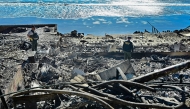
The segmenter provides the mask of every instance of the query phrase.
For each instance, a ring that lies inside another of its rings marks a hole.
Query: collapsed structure
[[[143,38],[136,37],[139,35],[134,36],[134,44],[136,44],[135,53],[133,53],[133,58],[131,62],[123,60],[123,54],[121,51],[122,42],[126,36],[114,37],[111,40],[103,37],[93,37],[87,36],[82,38],[64,37],[57,34],[56,25],[54,26],[43,25],[43,26],[38,25],[37,31],[40,37],[38,47],[38,51],[32,51],[27,49],[27,39],[26,34],[31,29],[26,26],[22,26],[22,32],[17,30],[19,26],[12,28],[12,33],[1,34],[0,52],[1,56],[0,62],[1,67],[0,72],[1,92],[1,109],[7,108],[16,109],[61,109],[66,108],[71,109],[75,108],[80,109],[111,109],[115,108],[126,109],[134,109],[138,107],[139,109],[150,108],[164,108],[168,109],[179,108],[189,108],[190,104],[189,94],[189,72],[190,62],[186,60],[189,59],[189,52],[183,52],[188,50],[188,40],[185,41],[186,48],[180,47],[181,52],[172,52],[172,44],[167,44],[165,45],[156,40],[151,40],[157,36],[153,34],[152,39],[147,39],[145,43]],[[161,39],[167,42],[170,40],[165,33],[165,39]],[[185,39],[182,37],[175,40]],[[161,52],[163,51],[170,51],[168,52]]]

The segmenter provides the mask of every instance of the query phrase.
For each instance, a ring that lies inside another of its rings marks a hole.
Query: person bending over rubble
[[[30,41],[32,45],[32,51],[37,51],[37,41],[39,38],[39,37],[36,31],[35,30],[35,26],[32,26],[31,32],[30,30],[27,35],[30,40]]]
[[[133,48],[133,43],[130,41],[131,37],[128,37],[128,40],[123,43],[123,47],[124,57],[125,61],[126,59],[130,60],[131,58],[131,52],[133,52],[134,46]]]

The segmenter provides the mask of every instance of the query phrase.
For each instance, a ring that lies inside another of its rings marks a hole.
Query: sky
[[[62,33],[68,33],[73,30],[77,30],[79,32],[87,34],[104,35],[105,33],[110,34],[121,34],[132,33],[135,31],[144,31],[145,29],[151,32],[152,28],[148,23],[149,22],[161,32],[167,30],[172,31],[178,29],[184,29],[190,25],[190,0],[0,0],[0,25],[4,25],[36,24],[58,24],[58,31]]]

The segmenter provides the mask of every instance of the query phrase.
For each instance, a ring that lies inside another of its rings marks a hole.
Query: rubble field
[[[189,82],[190,82],[189,63],[188,59],[183,57],[161,56],[155,54],[148,57],[143,57],[140,59],[132,58],[130,62],[135,72],[136,73],[130,74],[134,77],[130,80],[115,79],[111,80],[102,80],[98,75],[98,73],[114,67],[116,65],[125,61],[122,55],[118,57],[101,55],[98,53],[107,53],[112,52],[117,53],[121,53],[122,44],[125,39],[126,35],[118,35],[111,39],[103,37],[87,36],[81,38],[69,37],[57,35],[53,28],[49,28],[50,32],[44,32],[45,27],[41,27],[36,29],[36,30],[40,37],[38,44],[38,51],[32,51],[28,49],[30,45],[26,35],[30,28],[27,28],[25,32],[13,32],[9,34],[0,34],[1,41],[0,42],[0,87],[3,94],[9,86],[15,75],[18,71],[18,66],[21,66],[21,70],[23,78],[23,82],[22,87],[17,87],[18,92],[16,92],[7,99],[6,102],[8,108],[13,109],[146,109],[150,108],[171,109],[175,108],[188,109],[190,105],[190,100],[189,96],[190,92]],[[185,37],[179,37],[173,33],[164,33],[164,39],[160,39],[154,34],[146,33],[143,38],[138,38],[138,34],[133,34],[133,40],[135,47],[135,52],[174,52],[173,42],[185,39]],[[181,43],[179,50],[182,52],[189,52],[189,43],[187,39]],[[157,72],[156,78],[146,78],[147,74],[154,76]],[[2,109],[6,108],[2,101],[0,107]],[[142,81],[145,77],[147,81]],[[172,36],[176,38],[171,40]]]

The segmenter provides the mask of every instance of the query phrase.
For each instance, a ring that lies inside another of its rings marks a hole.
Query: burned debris
[[[20,33],[12,33],[7,36],[1,35],[4,37],[0,46],[1,53],[0,66],[1,100],[0,105],[1,109],[11,108],[12,109],[90,109],[146,109],[150,108],[169,109],[177,108],[182,109],[188,109],[190,106],[190,100],[189,96],[190,92],[189,80],[190,76],[189,71],[190,66],[189,57],[185,57],[189,52],[168,52],[164,53],[160,52],[155,52],[145,53],[151,48],[149,47],[143,48],[144,53],[136,52],[141,49],[138,45],[131,61],[123,61],[123,53],[119,52],[118,48],[121,47],[122,40],[113,36],[114,42],[105,39],[93,37],[79,39],[75,37],[62,37],[61,34],[55,35],[55,27],[48,27],[51,32],[46,32],[43,30],[47,27],[40,27],[36,30],[40,33],[38,51],[30,51],[30,43],[27,41],[26,32]],[[155,40],[150,42],[144,42],[140,39],[135,39],[137,42],[142,41],[142,45],[156,42]],[[161,49],[168,48],[164,45],[161,45]],[[57,45],[59,41],[59,47]]]
[[[83,38],[84,37],[84,33],[77,33],[77,30],[73,30],[72,32],[71,30],[71,35],[69,36],[73,37],[78,38]]]

